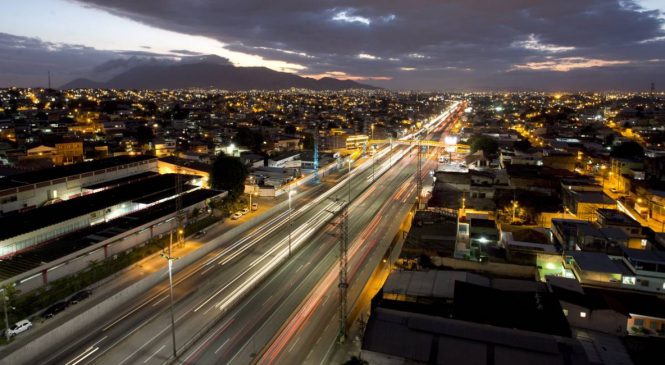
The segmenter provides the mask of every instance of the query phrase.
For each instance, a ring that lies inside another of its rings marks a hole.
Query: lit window
[[[563,312],[565,316],[569,316],[567,315],[569,314],[568,309],[563,309]]]
[[[586,312],[582,312],[584,311],[580,312],[580,317],[585,318],[586,318],[587,315]]]

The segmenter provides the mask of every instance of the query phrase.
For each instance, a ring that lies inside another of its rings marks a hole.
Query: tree
[[[240,146],[248,147],[255,152],[260,152],[263,142],[263,137],[261,133],[257,131],[253,131],[246,127],[241,127],[237,129],[234,139]]]
[[[304,134],[303,145],[303,149],[308,150],[313,150],[314,146],[314,137],[312,134],[306,133]]]
[[[359,357],[355,356],[352,356],[351,359],[345,362],[344,365],[367,365],[368,363],[367,361],[363,360]]]
[[[579,133],[580,133],[581,136],[585,136],[592,135],[596,133],[596,128],[594,125],[590,124],[586,124],[581,128]]]
[[[142,125],[137,127],[136,135],[139,145],[143,145],[149,143],[147,142],[152,142],[154,136],[152,128]]]
[[[620,158],[631,158],[642,159],[644,156],[644,150],[640,144],[633,141],[625,142],[613,148],[611,152],[611,157]]]
[[[614,133],[608,133],[610,134],[606,135],[603,141],[603,145],[606,146],[611,146],[614,144],[615,138],[616,138]]]
[[[229,195],[236,197],[240,196],[244,190],[244,183],[248,173],[247,167],[236,157],[228,156],[222,153],[218,155],[213,163],[210,175],[211,186],[215,189],[225,190],[229,191]]]
[[[483,135],[474,135],[468,139],[468,143],[471,149],[471,153],[475,153],[476,151],[481,150],[487,155],[491,155],[495,154],[498,150],[499,145],[497,140],[489,136]]]
[[[287,134],[292,135],[296,134],[297,131],[295,126],[290,124],[289,124],[285,126],[284,131]]]
[[[513,146],[515,150],[525,152],[529,150],[532,146],[528,139],[521,139],[513,144]]]

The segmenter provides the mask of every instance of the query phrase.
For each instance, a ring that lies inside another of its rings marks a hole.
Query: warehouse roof
[[[155,157],[139,155],[140,156],[120,156],[103,159],[87,162],[44,169],[16,174],[2,178],[0,178],[0,190],[4,189],[17,187],[66,177],[85,173],[119,166],[134,163],[155,159]]]
[[[68,200],[23,212],[5,216],[0,218],[0,224],[3,228],[0,232],[0,241],[36,230],[122,203],[144,198],[170,190],[175,190],[175,174],[160,175],[131,184],[126,185]],[[185,183],[189,179],[183,179]]]

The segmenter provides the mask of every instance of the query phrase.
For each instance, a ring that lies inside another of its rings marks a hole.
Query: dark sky
[[[660,9],[665,9],[665,1],[651,0],[644,2],[605,0],[403,0],[330,1],[326,0],[191,0],[82,0],[77,3],[154,27],[180,33],[208,37],[223,43],[226,49],[302,66],[297,72],[302,75],[355,77],[366,83],[396,89],[487,90],[647,90],[651,81],[665,88],[665,20]],[[136,55],[138,51],[122,52],[88,45],[75,47],[61,44],[55,50],[46,42],[16,34],[0,34],[0,84],[36,82],[29,73],[43,70],[42,64],[56,70],[63,81],[111,59]],[[181,49],[180,56],[201,50]],[[33,65],[30,72],[21,68],[26,65]],[[17,41],[23,46],[17,55]]]

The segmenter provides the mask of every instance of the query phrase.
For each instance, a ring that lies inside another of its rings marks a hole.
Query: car
[[[236,220],[240,218],[243,214],[240,212],[235,212],[232,216],[231,214],[231,219]]]
[[[87,298],[92,294],[92,290],[83,290],[73,295],[68,301],[69,305],[72,305],[77,304],[81,301]]]
[[[202,230],[195,233],[193,237],[195,238],[199,238],[203,237],[206,233],[206,231],[204,230]]]
[[[258,210],[258,203],[253,203],[251,207],[251,210],[254,211]]]
[[[21,333],[28,330],[32,328],[32,323],[28,320],[22,320],[17,322],[12,326],[6,330],[6,334],[7,334],[11,337],[13,337],[20,333]]]
[[[248,213],[249,213],[249,209],[247,208],[245,208],[241,210],[241,214],[244,215]]]
[[[617,193],[617,189],[615,188],[610,188],[609,190],[613,193],[617,194],[615,193]]]
[[[57,314],[63,311],[68,307],[68,303],[66,302],[60,302],[55,304],[50,307],[43,313],[42,314],[42,318],[47,319],[51,318]]]

